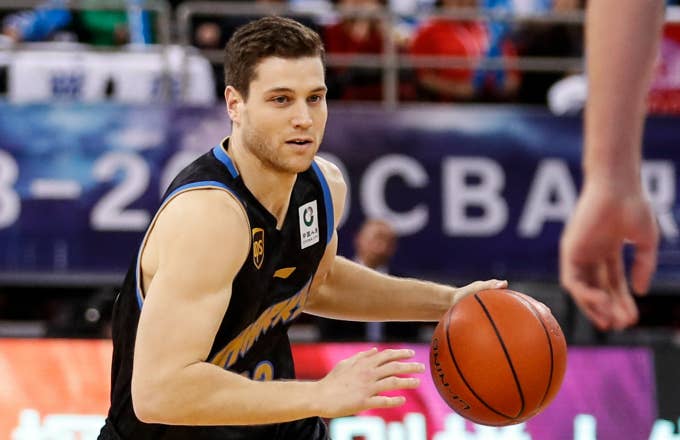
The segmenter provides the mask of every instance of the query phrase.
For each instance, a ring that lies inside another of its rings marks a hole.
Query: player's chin
[[[293,174],[298,174],[306,171],[310,168],[313,161],[313,157],[311,158],[296,158],[292,160],[287,161],[282,168],[286,172]]]
[[[304,172],[311,167],[315,154],[316,150],[311,150],[302,153],[293,155],[288,162],[288,165],[291,170],[296,173]]]

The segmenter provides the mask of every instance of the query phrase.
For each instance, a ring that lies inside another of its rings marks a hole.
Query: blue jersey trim
[[[188,189],[199,187],[217,187],[228,190],[231,193],[240,201],[241,199],[230,187],[221,182],[215,181],[200,181],[197,182],[186,184],[179,187],[174,190],[165,198],[161,208],[167,203],[167,201],[178,193]]]
[[[312,162],[312,167],[318,178],[320,182],[322,189],[323,196],[326,213],[327,233],[327,237],[326,244],[328,244],[332,238],[335,227],[334,226],[334,215],[332,199],[329,187],[325,177],[315,161]]]
[[[139,283],[136,283],[137,285],[136,289],[136,293],[138,305],[140,310],[142,309],[143,303],[142,294],[139,287]]]
[[[198,187],[211,188],[209,187],[224,189],[228,191],[233,195],[242,203],[241,198],[229,187],[222,182],[214,181],[200,181],[183,185],[172,191],[164,200],[158,210],[159,213],[164,207],[173,197],[181,192]],[[140,310],[141,310],[143,303],[143,298],[141,288],[141,254],[146,242],[147,237],[145,236],[140,246],[138,251],[135,275],[135,280],[137,300]],[[151,224],[156,220],[154,219]]]
[[[218,145],[213,148],[213,153],[218,160],[227,167],[232,177],[236,178],[239,174],[231,159],[224,150],[221,145]]]

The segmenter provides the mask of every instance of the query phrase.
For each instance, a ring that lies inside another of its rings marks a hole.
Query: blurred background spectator
[[[238,13],[242,10],[243,3],[235,2],[232,8],[228,7],[230,2],[214,1],[216,5],[227,6],[225,15],[223,8],[211,13],[199,13],[193,14],[190,23],[190,43],[201,50],[209,53],[215,80],[216,97],[222,98],[225,86],[223,66],[222,51],[231,36],[237,28],[261,16],[277,14],[290,4],[284,0],[255,0],[247,4],[247,12]],[[282,14],[293,18],[320,33],[321,25],[314,20],[305,7],[300,7],[299,10],[291,10],[292,14]]]
[[[379,271],[383,273],[389,273],[389,264],[390,260],[395,254],[397,247],[397,237],[396,233],[390,224],[384,220],[376,219],[369,219],[364,222],[354,240],[355,248],[355,261],[365,266]]]
[[[380,19],[369,14],[382,10],[385,5],[384,0],[337,0],[336,5],[339,12],[351,15],[343,15],[338,21],[324,27],[322,33],[327,53],[331,55],[373,55],[380,56],[383,52],[385,30]],[[328,68],[328,76],[329,98],[347,100],[378,100],[382,98],[382,71],[378,68],[369,68],[353,66]]]
[[[476,64],[483,58],[509,59],[516,58],[517,50],[505,27],[497,23],[474,20],[463,20],[452,18],[434,17],[420,24],[414,36],[410,52],[414,55],[420,55],[462,57],[470,61],[470,67],[454,68],[417,68],[417,75],[419,95],[422,99],[440,101],[467,101],[478,100],[491,101],[506,100],[513,97],[519,87],[520,75],[517,70],[504,68],[498,69],[481,69]],[[438,0],[436,4],[443,12],[460,8],[479,8],[478,0]]]
[[[69,10],[66,0],[48,0],[34,9],[21,11],[7,16],[3,19],[2,33],[16,42],[29,41],[27,42],[54,40],[61,41],[76,41],[99,46],[111,46],[129,44],[150,44],[155,42],[151,12],[143,10],[143,0],[121,0],[121,10],[113,9],[101,10],[98,0],[85,0],[81,2],[83,9]]]

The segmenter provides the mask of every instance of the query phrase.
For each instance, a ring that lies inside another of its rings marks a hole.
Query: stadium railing
[[[510,11],[463,8],[435,9],[429,12],[406,16],[386,8],[375,11],[367,11],[360,8],[336,8],[316,12],[308,9],[301,9],[300,4],[282,3],[261,5],[248,2],[221,2],[194,1],[181,3],[176,10],[176,18],[179,42],[186,45],[191,44],[192,22],[197,16],[234,17],[249,15],[283,15],[291,17],[311,18],[321,22],[328,21],[330,15],[334,17],[360,17],[380,20],[384,29],[395,29],[401,19],[408,18],[423,19],[429,17],[435,17],[462,20],[476,20],[513,23],[517,24],[536,23],[557,24],[566,23],[579,24],[583,23],[583,12],[516,14]],[[562,57],[519,57],[511,59],[492,57],[478,59],[456,56],[418,56],[399,53],[395,32],[383,32],[383,53],[379,55],[367,54],[327,54],[327,63],[329,67],[380,68],[382,73],[383,105],[389,109],[399,106],[399,69],[426,68],[457,68],[474,67],[478,69],[507,69],[538,72],[579,72],[583,70],[583,59]],[[203,50],[204,55],[213,63],[221,63],[223,55],[222,50]]]

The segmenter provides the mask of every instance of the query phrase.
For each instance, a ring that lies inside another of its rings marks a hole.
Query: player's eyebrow
[[[269,89],[264,93],[292,93],[296,92],[292,89],[287,87],[275,87],[270,89]],[[309,93],[327,92],[327,88],[324,84],[323,86],[319,86],[311,90]]]

